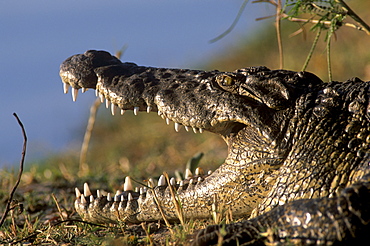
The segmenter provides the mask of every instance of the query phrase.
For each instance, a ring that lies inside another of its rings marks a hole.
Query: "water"
[[[130,1],[118,0],[102,1],[92,0],[80,1],[64,0],[44,1],[40,0],[28,1],[2,1],[0,12],[0,86],[0,167],[12,165],[20,161],[23,140],[21,131],[12,113],[16,112],[24,124],[28,137],[28,149],[27,160],[32,161],[77,145],[81,142],[84,125],[86,124],[89,108],[95,98],[93,90],[79,96],[77,102],[72,102],[71,95],[62,94],[62,85],[58,73],[60,63],[71,55],[90,49],[102,49],[113,53],[128,44],[123,60],[151,66],[199,68],[200,64],[205,64],[208,57],[227,46],[232,45],[236,39],[252,30],[257,25],[254,19],[259,16],[254,5],[245,12],[235,31],[217,43],[209,44],[208,41],[220,34],[231,24],[243,1],[225,1],[221,0],[185,1]]]

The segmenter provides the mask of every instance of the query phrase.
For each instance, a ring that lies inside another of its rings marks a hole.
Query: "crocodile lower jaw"
[[[201,168],[197,168],[194,176],[188,168],[185,173],[185,180],[177,180],[174,178],[170,178],[167,183],[165,175],[161,175],[157,183],[153,178],[148,179],[147,184],[140,187],[134,187],[131,179],[128,175],[125,179],[125,182],[123,186],[123,191],[117,190],[114,195],[97,189],[95,197],[87,183],[84,184],[83,193],[77,188],[75,188],[76,195],[75,208],[76,210],[84,220],[92,222],[105,223],[113,223],[126,222],[137,223],[143,221],[151,221],[162,220],[164,216],[159,213],[145,214],[138,214],[144,206],[153,206],[152,210],[157,210],[158,198],[164,194],[171,194],[171,188],[174,193],[173,194],[184,191],[194,189],[196,184],[200,184],[207,176],[211,174],[210,170],[206,176]],[[169,220],[174,220],[173,216],[170,216]]]

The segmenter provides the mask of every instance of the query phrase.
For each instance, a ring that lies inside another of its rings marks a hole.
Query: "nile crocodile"
[[[370,237],[370,150],[370,83],[354,78],[344,82],[324,83],[316,76],[308,72],[296,72],[284,70],[271,70],[265,67],[251,67],[229,72],[158,68],[139,66],[133,63],[123,63],[107,52],[91,50],[71,57],[61,64],[60,73],[66,94],[71,85],[73,100],[76,100],[78,90],[95,89],[97,96],[110,105],[113,114],[119,107],[122,112],[126,110],[156,112],[164,119],[174,121],[176,131],[182,126],[187,130],[192,129],[196,132],[209,131],[221,135],[228,145],[228,155],[224,163],[211,174],[204,175],[199,171],[187,180],[179,182],[161,177],[156,187],[150,182],[149,187],[134,191],[130,178],[126,178],[124,191],[105,196],[98,191],[95,197],[86,184],[83,194],[76,188],[75,208],[84,220],[103,223],[155,221],[163,219],[160,209],[168,220],[178,220],[175,199],[181,207],[182,216],[186,218],[209,218],[216,206],[229,209],[234,216],[249,219],[235,224],[209,227],[197,234],[194,245],[205,245],[217,242],[219,236],[223,236],[224,244],[245,243],[261,244],[266,240],[274,242],[290,242],[300,244],[319,244],[346,243]]]

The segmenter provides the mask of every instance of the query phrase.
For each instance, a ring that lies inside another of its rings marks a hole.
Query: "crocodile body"
[[[70,57],[61,66],[60,75],[64,83],[66,93],[71,85],[74,101],[79,89],[93,88],[97,90],[97,96],[110,105],[113,113],[118,109],[125,110],[156,112],[164,119],[174,121],[176,131],[183,125],[187,131],[192,128],[195,132],[209,131],[221,135],[228,145],[228,155],[224,163],[210,175],[204,175],[199,172],[180,183],[161,177],[157,186],[134,191],[130,179],[126,179],[124,191],[113,196],[92,195],[87,185],[82,195],[77,189],[76,209],[83,219],[101,223],[154,221],[163,219],[161,211],[168,220],[179,220],[176,203],[182,206],[181,213],[186,218],[209,218],[215,208],[230,209],[234,217],[244,217],[250,220],[225,226],[224,243],[262,243],[266,240],[277,242],[289,240],[299,244],[319,244],[346,243],[369,237],[370,203],[370,83],[356,78],[343,82],[324,83],[312,73],[281,70],[271,70],[264,67],[252,67],[229,72],[144,67],[131,63],[123,63],[105,51],[89,51]],[[212,226],[198,234],[193,244],[204,245],[217,242],[220,226]],[[268,235],[260,232],[271,231]]]

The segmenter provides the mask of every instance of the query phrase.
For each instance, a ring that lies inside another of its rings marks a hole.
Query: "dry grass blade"
[[[181,210],[180,202],[177,198],[172,186],[170,183],[169,177],[167,173],[165,171],[163,174],[165,177],[170,190],[171,195],[173,203],[174,203],[176,213],[180,221],[181,225],[185,228],[185,221],[182,209]]]
[[[148,230],[145,226],[145,225],[144,221],[142,224],[141,222],[141,225],[149,241],[149,243],[151,246],[154,245],[153,239],[151,237]]]
[[[12,190],[9,196],[9,197],[4,214],[3,215],[0,222],[0,227],[2,226],[8,213],[9,213],[11,204],[13,199],[14,194],[20,182],[23,171],[25,157],[27,145],[27,138],[25,130],[23,125],[16,113],[13,113],[13,114],[21,128],[24,141],[23,144],[22,155],[20,163],[20,169],[18,175],[17,181]]]
[[[159,201],[154,188],[152,188],[153,196],[155,201],[158,206],[159,211],[166,225],[170,231],[173,236],[174,234],[172,228],[171,230],[171,225],[165,215],[162,207]],[[151,183],[150,186],[153,187],[154,187],[154,184]]]
[[[52,197],[57,207],[59,213],[59,217],[60,216],[62,221],[66,220],[65,219],[62,211],[56,198],[54,194],[51,194]]]

